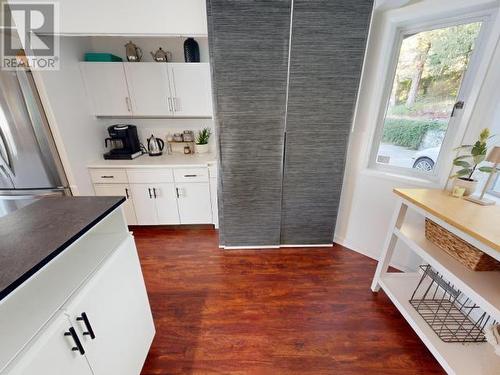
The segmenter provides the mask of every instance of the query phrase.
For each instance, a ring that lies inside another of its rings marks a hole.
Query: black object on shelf
[[[200,62],[200,57],[199,46],[197,42],[192,38],[189,38],[185,40],[184,44],[184,48],[185,62]]]
[[[485,342],[484,330],[485,326],[492,320],[488,314],[480,309],[480,307],[437,272],[428,265],[424,265],[420,267],[424,272],[409,302],[438,336],[443,342],[457,342],[461,343],[470,342]]]

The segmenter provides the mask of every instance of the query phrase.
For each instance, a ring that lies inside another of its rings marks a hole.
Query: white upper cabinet
[[[118,63],[82,62],[81,68],[88,95],[93,111],[96,116],[132,116],[132,105],[125,76],[123,64]]]
[[[209,63],[162,63],[152,62],[124,63],[111,63],[85,62],[81,64],[83,76],[87,89],[87,93],[95,116],[158,117],[208,118],[212,116],[212,105],[210,73]]]
[[[30,343],[2,373],[6,375],[31,375],[50,374],[93,375],[92,371],[87,361],[85,354],[85,348],[80,340],[81,338],[71,324],[66,315],[59,313],[40,331]],[[77,348],[77,341],[80,346]]]
[[[173,99],[175,116],[182,117],[212,117],[212,107],[210,75],[210,68],[208,63],[171,63],[169,75],[173,92]]]
[[[169,35],[178,37],[179,35],[200,36],[207,36],[207,22],[205,0],[150,0],[146,2],[140,1],[106,0],[88,0],[84,1],[66,0],[59,0],[60,16],[60,34],[98,35],[103,34],[114,35]]]
[[[143,63],[124,63],[126,77],[134,110],[134,116],[173,116],[173,104],[167,72],[167,64],[152,62],[145,62]]]

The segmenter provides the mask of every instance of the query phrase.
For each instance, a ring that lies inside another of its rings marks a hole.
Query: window
[[[395,170],[408,174],[434,174],[437,168],[440,153],[451,137],[450,122],[456,120],[457,111],[464,105],[461,88],[483,22],[472,22],[445,27],[429,29],[417,32],[406,30],[401,33],[399,49],[394,74],[391,78],[392,86],[387,88],[388,95],[385,114],[377,130],[377,138],[372,153],[372,166],[378,169]]]

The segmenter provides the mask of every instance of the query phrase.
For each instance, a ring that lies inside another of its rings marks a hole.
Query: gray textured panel
[[[294,9],[292,35],[289,96],[287,122],[286,151],[283,186],[282,239],[282,244],[323,244],[332,242],[340,197],[348,136],[351,125],[362,66],[373,0],[294,0]]]
[[[280,240],[281,216],[282,154],[283,150],[290,11],[290,0],[207,0],[209,35],[214,92],[216,105],[216,126],[219,139],[221,182],[220,199],[222,215],[221,225],[223,244],[227,246],[278,245]]]

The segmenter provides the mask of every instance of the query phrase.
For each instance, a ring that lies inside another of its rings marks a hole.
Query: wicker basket
[[[500,262],[491,257],[439,225],[426,218],[425,225],[425,232],[426,238],[432,242],[451,256],[463,264],[468,268],[474,271],[491,271],[500,270]]]

